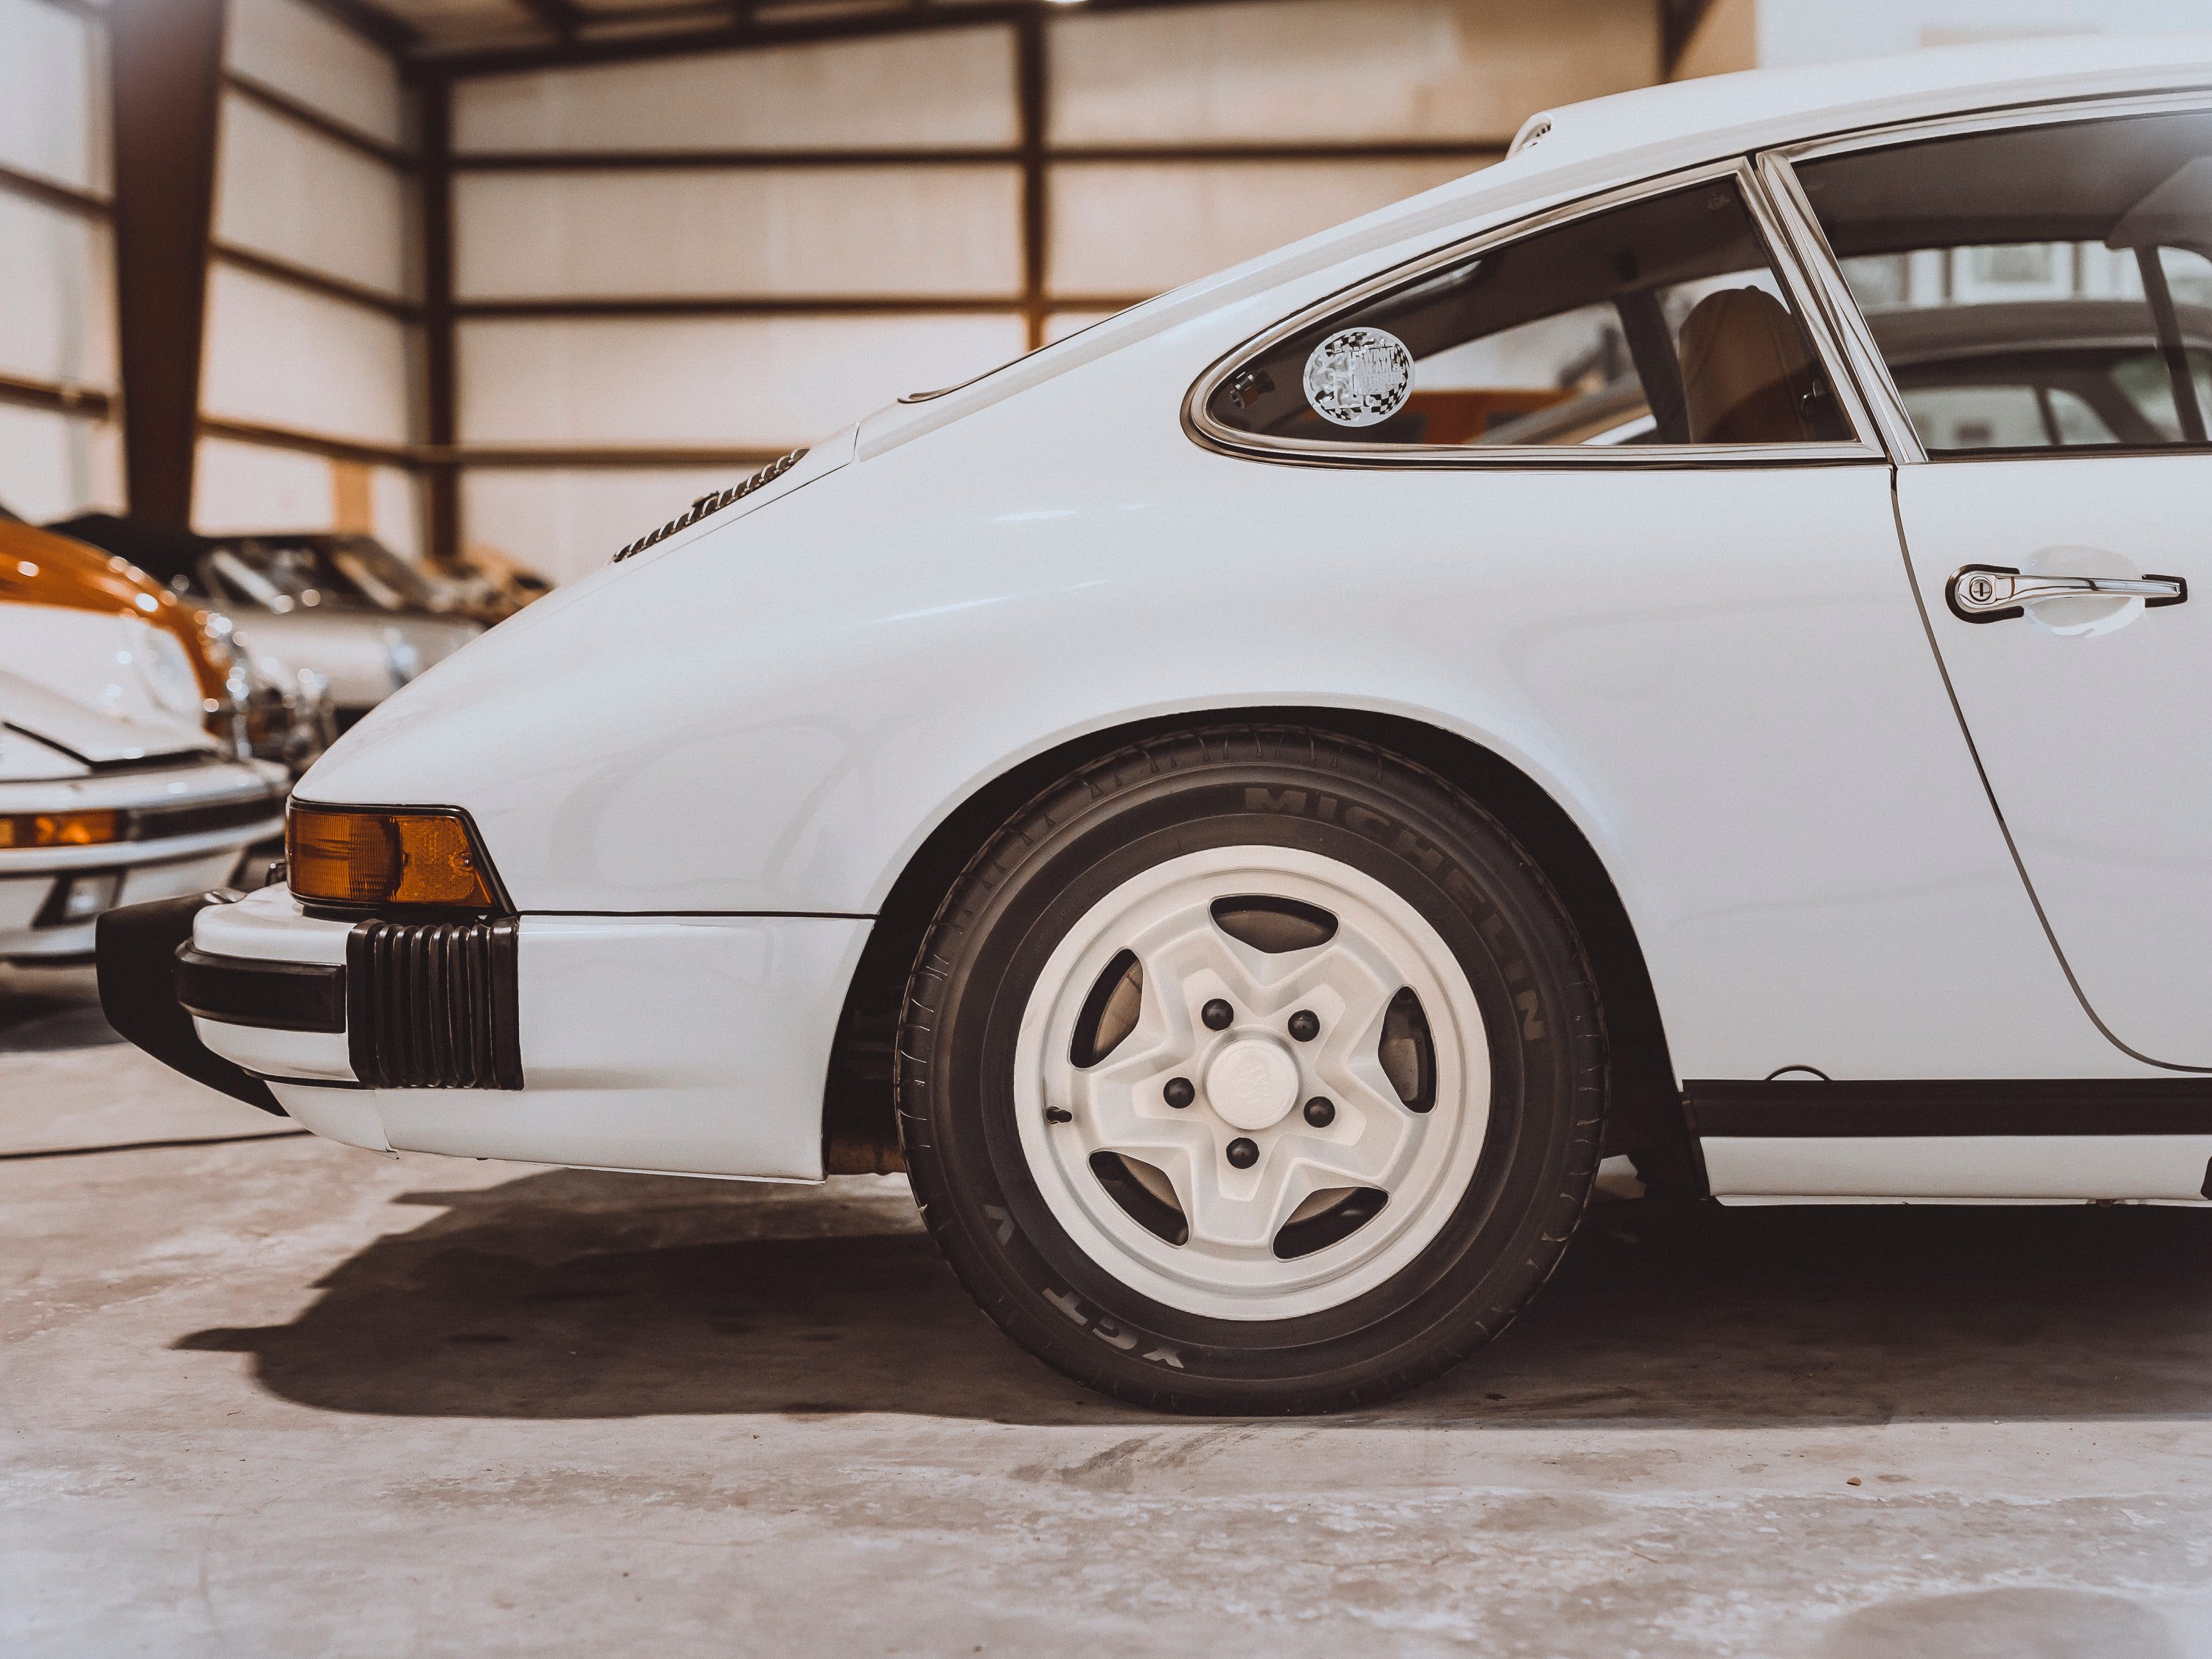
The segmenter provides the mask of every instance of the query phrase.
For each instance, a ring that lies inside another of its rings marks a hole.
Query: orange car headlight
[[[125,838],[125,814],[117,811],[88,811],[41,814],[0,815],[0,848],[33,848],[91,845],[117,842]]]
[[[489,869],[475,848],[466,822],[447,813],[333,809],[295,805],[287,819],[286,846],[289,886],[295,896],[304,901],[362,905],[408,905],[487,908],[499,906]]]

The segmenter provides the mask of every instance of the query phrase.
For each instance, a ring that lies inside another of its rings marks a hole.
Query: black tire
[[[1534,861],[1480,805],[1432,773],[1382,750],[1322,731],[1243,726],[1209,727],[1148,740],[1085,767],[1024,807],[971,861],[933,918],[907,989],[898,1047],[899,1126],[915,1194],[928,1228],[971,1295],[1018,1344],[1082,1384],[1152,1408],[1238,1414],[1318,1413],[1368,1404],[1437,1374],[1502,1331],[1554,1270],[1585,1206],[1599,1156],[1607,1066],[1598,992],[1570,918]],[[1187,853],[1237,844],[1287,846],[1351,864],[1401,895],[1438,931],[1468,980],[1487,1035],[1492,1080],[1487,1129],[1472,1182],[1437,1235],[1408,1265],[1362,1295],[1316,1313],[1276,1320],[1213,1319],[1155,1302],[1085,1256],[1045,1203],[1023,1152],[1012,1113],[1014,1033],[1044,962],[1079,917],[1134,873]]]

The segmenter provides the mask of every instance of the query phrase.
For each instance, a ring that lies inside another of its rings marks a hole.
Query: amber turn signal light
[[[124,814],[114,810],[72,812],[0,815],[0,849],[82,846],[113,842],[124,838]]]
[[[287,820],[286,850],[289,885],[295,896],[304,901],[366,905],[416,905],[483,908],[497,905],[486,870],[480,868],[466,826],[459,817],[439,814],[333,810],[295,805]]]

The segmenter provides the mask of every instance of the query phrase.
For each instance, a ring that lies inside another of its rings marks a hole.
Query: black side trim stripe
[[[2059,1079],[1796,1081],[1686,1080],[1683,1085],[1685,1115],[1693,1136],[1715,1137],[1830,1138],[2013,1135],[2094,1136],[2212,1133],[2212,1080],[2176,1078],[2142,1079]]]

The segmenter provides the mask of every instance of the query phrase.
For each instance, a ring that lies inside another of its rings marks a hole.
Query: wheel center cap
[[[1262,1040],[1249,1039],[1231,1042],[1216,1055],[1206,1070],[1205,1083],[1207,1100],[1218,1115],[1234,1127],[1249,1131],[1267,1128],[1281,1120],[1296,1105],[1299,1080],[1296,1062],[1279,1045]]]

